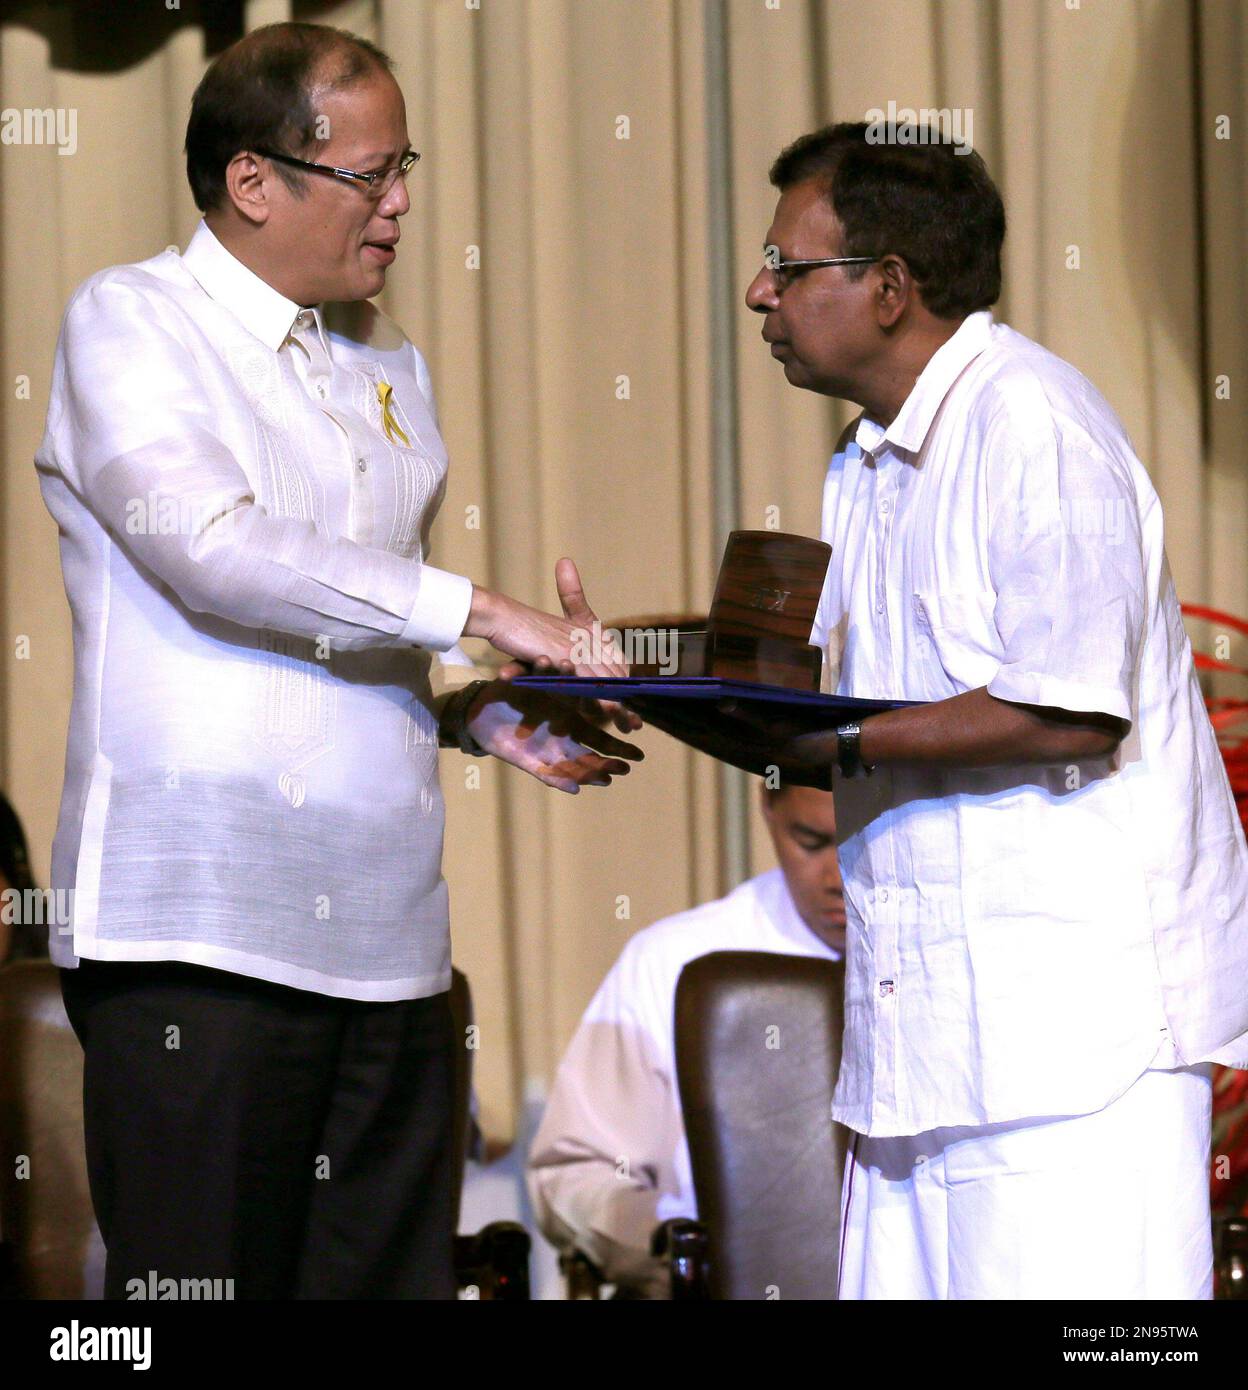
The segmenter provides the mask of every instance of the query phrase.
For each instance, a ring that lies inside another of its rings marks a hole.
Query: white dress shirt
[[[63,799],[53,854],[53,886],[74,889],[72,923],[51,931],[53,960],[185,960],[341,997],[388,1000],[426,996],[450,987],[447,893],[440,867],[444,809],[437,777],[437,727],[429,677],[432,652],[455,664],[472,594],[471,581],[424,564],[430,526],[442,500],[447,465],[424,360],[399,329],[369,302],[300,308],[251,272],[201,222],[187,249],[94,274],[72,296],[58,340],[47,428],[36,461],[45,500],[60,529],[62,565],[74,623],[75,676]]]
[[[650,1240],[655,1227],[670,1218],[698,1215],[676,1078],[673,1004],[679,975],[689,961],[719,950],[747,950],[837,960],[842,957],[807,928],[797,911],[780,868],[748,880],[724,898],[656,922],[632,937],[591,1001],[561,1063],[529,1157],[529,1186],[541,1228],[555,1245],[583,1250],[611,1282],[626,1282],[661,1297],[669,1288],[665,1262],[649,1256]]]
[[[1077,370],[983,312],[970,315],[931,359],[888,429],[862,414],[833,457],[825,484],[822,535],[834,551],[813,640],[826,646],[835,693],[935,701],[981,686],[1004,700],[1119,716],[1132,726],[1116,756],[1066,765],[967,770],[895,765],[834,786],[848,918],[845,1051],[833,1116],[863,1134],[898,1135],[1033,1116],[1088,1113],[1111,1102],[1148,1068],[1209,1060],[1248,1066],[1248,853],[1214,735],[1206,715],[1164,550],[1160,503],[1110,406]]]

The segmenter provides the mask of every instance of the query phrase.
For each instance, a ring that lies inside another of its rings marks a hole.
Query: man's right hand
[[[561,618],[531,607],[507,596],[475,586],[465,636],[486,638],[496,649],[527,663],[537,663],[543,656],[558,672],[583,676],[625,676],[629,672],[617,647],[595,639],[594,627],[597,618],[585,599],[577,567],[570,558],[561,558],[556,567],[556,585],[565,616]]]
[[[513,686],[502,678],[480,689],[466,712],[465,724],[477,743],[489,753],[531,774],[546,784],[574,794],[584,785],[610,785],[613,777],[627,775],[630,761],[640,761],[645,755],[635,745],[619,740],[584,717],[575,703],[541,691]]]

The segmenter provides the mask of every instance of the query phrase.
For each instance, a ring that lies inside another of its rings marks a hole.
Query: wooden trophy
[[[735,531],[729,536],[705,630],[679,629],[677,637],[677,670],[666,674],[738,680],[815,692],[819,691],[823,653],[809,641],[832,552],[828,544],[801,536],[770,531]],[[662,674],[651,662],[632,662],[631,675],[652,678]]]

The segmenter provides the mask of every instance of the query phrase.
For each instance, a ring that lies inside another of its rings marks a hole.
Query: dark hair
[[[785,780],[780,780],[774,784],[765,779],[761,784],[765,796],[769,802],[773,802],[792,787],[800,784]]]
[[[891,252],[903,258],[917,281],[924,305],[937,317],[960,317],[995,304],[1001,289],[1001,250],[1007,225],[1002,200],[981,157],[924,126],[847,121],[803,136],[787,147],[771,167],[770,180],[781,191],[811,179],[819,180],[844,230],[844,255],[881,255]],[[870,267],[850,266],[846,271],[856,278]]]
[[[238,151],[264,147],[295,155],[320,148],[311,96],[316,89],[349,87],[371,71],[391,71],[394,61],[376,45],[347,31],[316,24],[293,22],[267,25],[252,32],[221,53],[204,74],[193,95],[185,142],[187,173],[196,205],[203,212],[217,207],[225,195],[225,169]],[[307,175],[278,164],[277,173],[297,195],[302,192]]]

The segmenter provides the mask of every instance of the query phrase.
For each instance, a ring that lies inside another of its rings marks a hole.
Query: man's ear
[[[268,221],[271,209],[270,193],[272,180],[276,175],[267,175],[252,153],[241,151],[234,155],[225,170],[225,181],[227,197],[241,216],[258,227]]]
[[[882,258],[877,267],[880,277],[876,292],[877,321],[882,329],[889,330],[895,326],[919,291],[905,259],[891,253]]]

